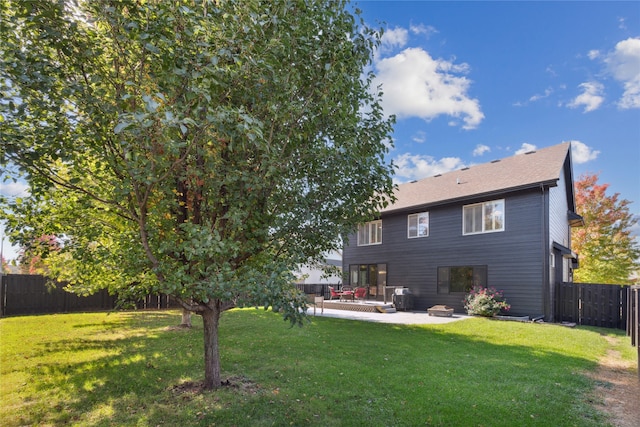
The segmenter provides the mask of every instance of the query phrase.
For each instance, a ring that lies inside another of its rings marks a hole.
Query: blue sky
[[[632,201],[631,211],[640,215],[640,2],[501,2],[361,1],[356,3],[368,25],[385,28],[383,42],[376,55],[373,69],[383,87],[385,112],[398,117],[393,136],[395,146],[389,157],[398,165],[397,182],[403,182],[513,155],[519,152],[572,140],[574,173],[576,180],[583,172],[600,173],[599,183],[610,183],[609,193]]]
[[[383,43],[376,53],[373,69],[383,87],[385,112],[398,116],[393,137],[395,147],[389,157],[399,166],[395,181],[404,182],[523,152],[572,140],[575,179],[585,172],[600,173],[600,183],[610,183],[609,191],[633,202],[631,212],[640,215],[640,2],[502,2],[360,1],[352,4],[362,10],[364,19],[372,26],[386,28]],[[0,183],[2,194],[17,195],[24,189],[18,184]],[[5,238],[4,258],[15,259],[15,251]]]

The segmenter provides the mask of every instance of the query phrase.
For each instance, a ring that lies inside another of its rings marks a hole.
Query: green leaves
[[[289,270],[339,246],[340,238],[375,215],[392,193],[392,166],[384,162],[393,120],[384,118],[379,99],[362,76],[379,41],[377,32],[357,24],[341,1],[275,2],[239,1],[182,5],[167,2],[140,2],[81,1],[74,13],[54,3],[30,4],[4,0],[0,33],[3,41],[1,76],[4,158],[27,173],[33,196],[7,207],[15,217],[13,229],[27,238],[45,234],[65,235],[69,243],[59,258],[51,258],[51,270],[84,291],[101,286],[126,289],[139,286],[176,295],[204,308],[216,301],[273,306],[289,319],[298,320],[299,297],[291,292]]]
[[[379,41],[378,33],[357,23],[342,1],[232,1],[203,3],[80,1],[74,11],[55,2],[20,2],[2,0],[0,67],[0,117],[4,117],[2,159],[23,170],[28,179],[32,194],[21,202],[1,205],[11,218],[10,230],[24,242],[49,234],[65,240],[63,249],[47,258],[47,266],[54,277],[69,281],[74,290],[84,293],[103,287],[131,295],[151,289],[193,302],[192,308],[201,313],[218,313],[235,305],[271,307],[293,323],[302,322],[305,300],[293,289],[291,272],[300,264],[319,259],[359,224],[373,218],[392,194],[392,166],[384,162],[393,120],[384,118],[379,97],[368,86],[372,76],[362,77]]]
[[[585,283],[600,283],[623,284],[630,283],[633,273],[637,271],[640,266],[638,262],[640,255],[640,249],[631,232],[638,219],[629,212],[629,200],[619,200],[618,193],[611,195],[607,195],[608,184],[597,184],[598,174],[588,174],[581,177],[575,184],[577,213],[584,218],[585,226],[572,229],[572,247],[580,256],[580,268],[576,270],[574,280]]]

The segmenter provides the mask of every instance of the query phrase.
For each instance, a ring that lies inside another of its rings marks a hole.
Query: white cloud
[[[382,141],[384,145],[389,151],[393,151],[395,148],[395,140],[392,138],[386,138]]]
[[[528,153],[526,152],[534,151],[537,149],[536,145],[528,143],[524,143],[520,146],[522,147],[515,152],[516,155],[521,154]]]
[[[431,26],[425,26],[424,24],[420,24],[416,25],[412,24],[410,26],[410,31],[414,34],[423,34],[427,36],[427,38],[434,34],[438,33],[438,31],[435,27]]]
[[[586,82],[579,85],[583,92],[567,105],[572,108],[577,108],[584,105],[584,113],[590,112],[598,109],[604,100],[602,94],[604,90],[604,86],[600,83],[595,81],[590,82]]]
[[[623,30],[627,30],[626,20],[623,16],[623,18],[619,18],[618,23],[619,21],[619,24],[618,28]]]
[[[426,133],[423,131],[419,131],[412,137],[412,141],[419,143],[423,143],[426,142]]]
[[[546,90],[545,88],[544,94],[536,94],[530,97],[529,100],[530,102],[534,102],[548,97],[553,93],[553,89],[549,88],[547,88]]]
[[[516,107],[524,107],[528,105],[530,103],[538,101],[542,99],[548,98],[553,92],[553,88],[548,88],[544,90],[544,93],[537,93],[533,95],[526,101],[515,101],[512,105]]]
[[[571,148],[572,158],[575,164],[582,164],[592,160],[596,159],[600,152],[601,151],[593,150],[592,148],[581,142],[576,140],[571,141]]]
[[[548,65],[544,72],[546,72],[552,76],[555,77],[557,76],[557,73],[552,65]]]
[[[465,166],[460,158],[452,157],[448,157],[437,160],[430,156],[424,155],[413,155],[408,152],[397,157],[393,161],[398,168],[396,171],[396,177],[403,178],[402,181],[418,180],[427,177],[459,169]]]
[[[472,129],[477,127],[484,117],[477,99],[470,98],[467,93],[471,83],[469,79],[460,75],[468,72],[470,67],[466,64],[457,64],[441,59],[433,59],[427,52],[420,48],[407,48],[400,53],[392,57],[380,59],[376,62],[377,74],[377,80],[372,87],[382,83],[383,95],[383,106],[387,114],[395,114],[398,118],[417,117],[427,120],[431,120],[441,115],[462,119],[464,129]]]
[[[640,242],[640,222],[636,222],[636,223],[632,225],[629,229],[631,234],[635,238],[636,242]],[[636,283],[640,280],[636,280],[640,279],[640,273],[636,272],[635,274],[634,272],[636,279],[635,284]]]
[[[393,29],[386,29],[383,34],[381,40],[381,52],[388,52],[396,48],[402,48],[407,44],[408,40],[408,32],[405,28],[397,27]]]
[[[592,60],[597,58],[600,57],[600,51],[595,49],[594,50],[590,50],[588,53],[588,58]]]
[[[617,105],[623,109],[640,108],[640,38],[629,38],[617,43],[614,50],[607,55],[605,62],[609,70],[615,79],[622,83],[624,88],[624,92]]]
[[[0,194],[10,197],[24,197],[28,196],[30,192],[29,187],[24,181],[18,181],[16,182],[9,182],[1,183],[0,188]]]
[[[486,145],[480,144],[478,144],[474,150],[473,152],[473,156],[475,157],[484,155],[486,153],[491,151],[490,147]]]

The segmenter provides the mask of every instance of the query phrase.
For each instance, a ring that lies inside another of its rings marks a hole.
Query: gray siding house
[[[343,267],[346,285],[367,287],[370,299],[382,299],[387,285],[409,287],[414,299],[414,309],[423,310],[438,304],[452,305],[456,312],[463,312],[464,295],[475,285],[497,288],[511,305],[510,315],[544,316],[545,320],[553,320],[555,283],[572,280],[572,269],[577,267],[577,256],[571,250],[571,227],[583,225],[582,218],[575,213],[573,177],[570,144],[569,142],[399,185],[396,190],[396,201],[381,212],[379,218],[360,226],[357,233],[349,236],[343,252]]]

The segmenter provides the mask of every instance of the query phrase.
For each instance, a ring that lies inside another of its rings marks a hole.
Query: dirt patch
[[[635,362],[623,361],[619,352],[610,349],[600,361],[597,369],[588,375],[599,383],[594,390],[594,406],[599,410],[609,415],[611,423],[617,427],[635,427],[640,426],[640,381],[637,374],[633,369]],[[605,336],[604,338],[612,344],[615,339]]]
[[[252,381],[240,376],[232,376],[227,379],[222,381],[222,388],[228,389],[232,389],[244,394],[257,394],[259,391],[259,386]],[[205,390],[203,381],[187,381],[173,386],[170,390],[176,395],[186,398],[203,393],[209,392],[211,390]]]

